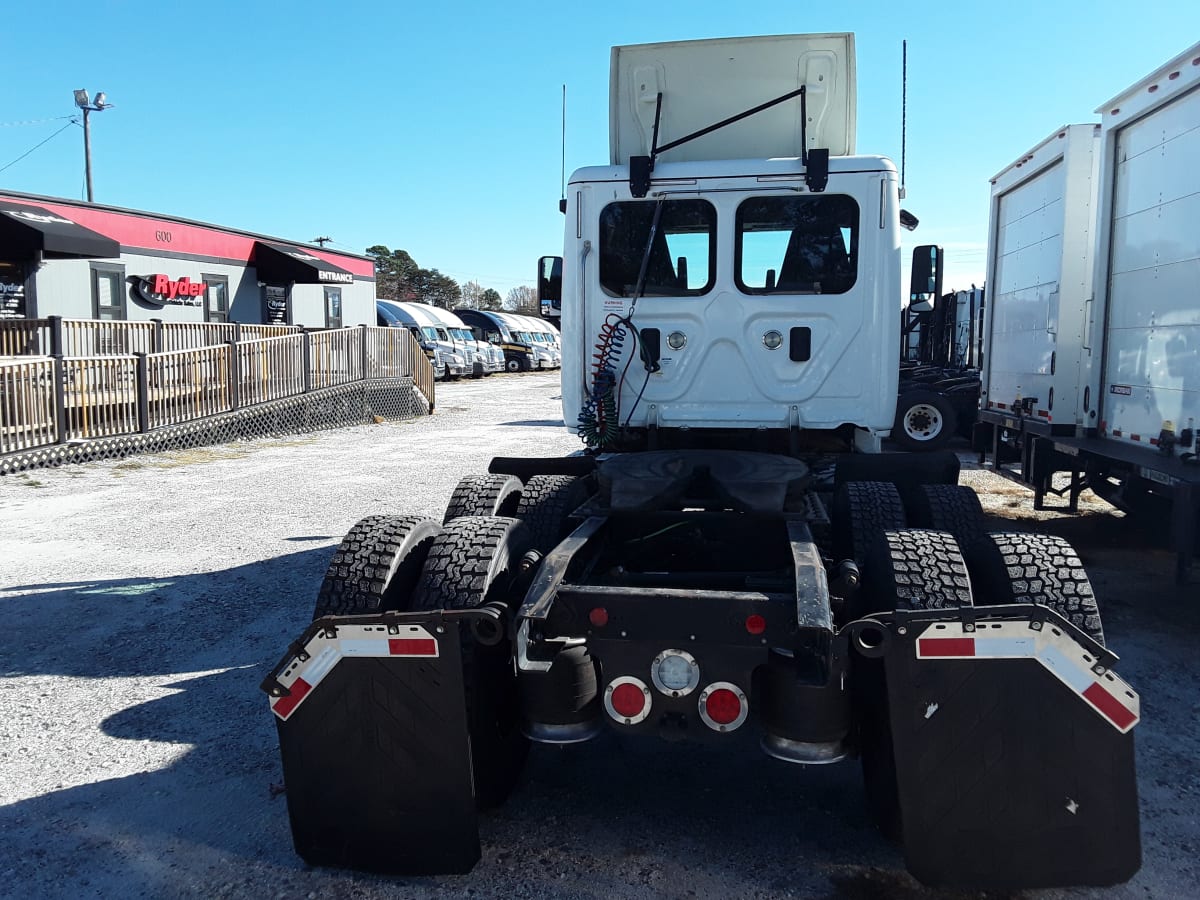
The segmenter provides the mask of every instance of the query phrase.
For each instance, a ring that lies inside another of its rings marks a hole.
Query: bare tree
[[[470,308],[477,309],[481,308],[480,300],[484,292],[483,288],[477,281],[471,280],[461,286],[461,305]]]
[[[509,311],[523,315],[537,316],[539,313],[536,290],[530,286],[523,285],[512,288],[505,299],[504,308]]]

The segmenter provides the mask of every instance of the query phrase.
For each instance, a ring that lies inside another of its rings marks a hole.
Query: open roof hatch
[[[804,87],[808,121],[805,129],[799,99],[777,104],[656,154],[663,162],[746,158],[805,157],[805,149],[824,148],[833,156],[853,155],[855,142],[856,95],[853,33],[751,37],[622,46],[612,48],[610,83],[610,162],[615,165],[628,164],[632,157],[652,155],[659,93],[662,97],[658,136],[658,148]]]

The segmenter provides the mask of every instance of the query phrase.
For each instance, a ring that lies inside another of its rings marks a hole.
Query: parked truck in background
[[[454,312],[448,309],[431,305],[421,304],[429,316],[443,326],[458,350],[464,357],[468,364],[468,374],[476,378],[504,371],[504,360],[503,351],[498,347],[477,338],[466,323]]]
[[[956,434],[970,439],[977,414],[980,392],[979,370],[982,338],[981,315],[984,308],[984,290],[979,288],[943,293],[944,250],[932,245],[914,259],[908,305],[902,310],[900,365],[896,415],[890,437],[894,443],[909,451],[941,450]]]
[[[518,337],[516,333],[520,329],[506,312],[459,308],[455,312],[472,331],[478,340],[485,341],[501,349],[504,355],[506,372],[520,372],[529,371],[537,367],[537,357],[531,343]]]
[[[1187,580],[1197,548],[1200,490],[1195,424],[1200,418],[1200,310],[1195,287],[1200,281],[1200,166],[1200,47],[1199,43],[1100,107],[1101,124],[1062,128],[995,178],[987,281],[993,297],[987,317],[984,387],[978,447],[1000,469],[1015,461],[1018,475],[1035,489],[1035,505],[1042,509],[1048,494],[1067,495],[1066,508],[1075,510],[1079,493],[1087,487],[1127,512],[1168,523],[1180,581]],[[1055,484],[1056,473],[1069,473],[1069,485]]]
[[[440,318],[432,312],[433,308],[425,304],[377,299],[376,304],[377,314],[382,324],[408,328],[420,342],[434,369],[434,377],[439,380],[471,373],[470,350],[461,340],[452,336]]]
[[[564,419],[588,450],[566,458],[502,458],[458,483],[441,522],[405,514],[368,516],[340,544],[318,594],[314,620],[263,682],[279,734],[294,846],[309,863],[408,873],[465,872],[480,858],[477,811],[502,804],[522,769],[529,743],[582,744],[609,728],[626,741],[653,736],[719,744],[753,730],[767,755],[804,766],[860,759],[870,806],[883,831],[901,842],[909,871],[926,883],[995,888],[1120,883],[1139,868],[1140,849],[1132,731],[1140,715],[1137,694],[1114,673],[1091,586],[1074,550],[1058,537],[985,531],[977,497],[957,482],[956,456],[878,453],[895,417],[899,346],[900,202],[895,166],[881,155],[855,155],[854,36],[834,33],[622,46],[612,50],[609,164],[577,170],[566,187],[564,261],[542,309],[562,311]]]

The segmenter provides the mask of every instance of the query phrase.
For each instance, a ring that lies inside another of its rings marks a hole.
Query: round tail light
[[[733,731],[742,725],[748,716],[749,708],[746,696],[740,688],[730,682],[715,682],[707,687],[701,692],[698,703],[700,717],[708,727],[721,732]]]
[[[605,708],[614,719],[628,725],[640,723],[649,715],[651,704],[650,690],[643,681],[631,676],[623,676],[615,679],[608,685],[604,697]]]

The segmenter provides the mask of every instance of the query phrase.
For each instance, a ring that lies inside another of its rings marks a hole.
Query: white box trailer
[[[1063,230],[1062,271],[1055,294],[1043,276],[1009,278],[1002,238],[996,251],[999,266],[988,277],[993,297],[985,365],[989,374],[976,444],[986,457],[989,447],[997,466],[1019,457],[1021,478],[1035,488],[1035,506],[1042,509],[1047,492],[1068,494],[1067,508],[1074,511],[1079,493],[1087,486],[1123,510],[1169,522],[1179,581],[1188,580],[1200,528],[1200,470],[1195,423],[1200,419],[1200,145],[1200,44],[1195,45],[1101,106],[1094,205],[1076,209],[1073,231]],[[1023,335],[1026,367],[1011,365],[1009,347],[1020,345]],[[1024,165],[1050,176],[1055,168],[1037,163],[1043,142]],[[1070,486],[1056,491],[1052,478],[1057,472],[1071,473]],[[1020,374],[1022,397],[1015,410],[1005,397],[1015,391]],[[1057,339],[1049,342],[1036,329],[1043,318]],[[1066,199],[1062,220],[1068,224],[1073,201]],[[994,229],[1009,220],[995,218]],[[1064,170],[1070,191],[1070,166]],[[1051,192],[1042,201],[1048,211]]]
[[[1080,123],[1059,129],[993,178],[986,281],[991,297],[985,316],[986,349],[981,375],[981,419],[997,423],[1019,416],[1029,418],[1025,428],[1041,433],[1074,433],[1079,425],[1079,394],[1088,360],[1085,350],[1086,312],[1092,288],[1092,254],[1100,126]]]
[[[1104,147],[1104,192],[1101,202],[1095,321],[1098,334],[1092,350],[1102,357],[1080,409],[1101,436],[1109,440],[1143,447],[1176,438],[1169,455],[1195,452],[1194,425],[1200,418],[1200,48],[1199,44],[1101,107]],[[1181,447],[1179,437],[1186,431],[1194,432],[1188,447]]]

